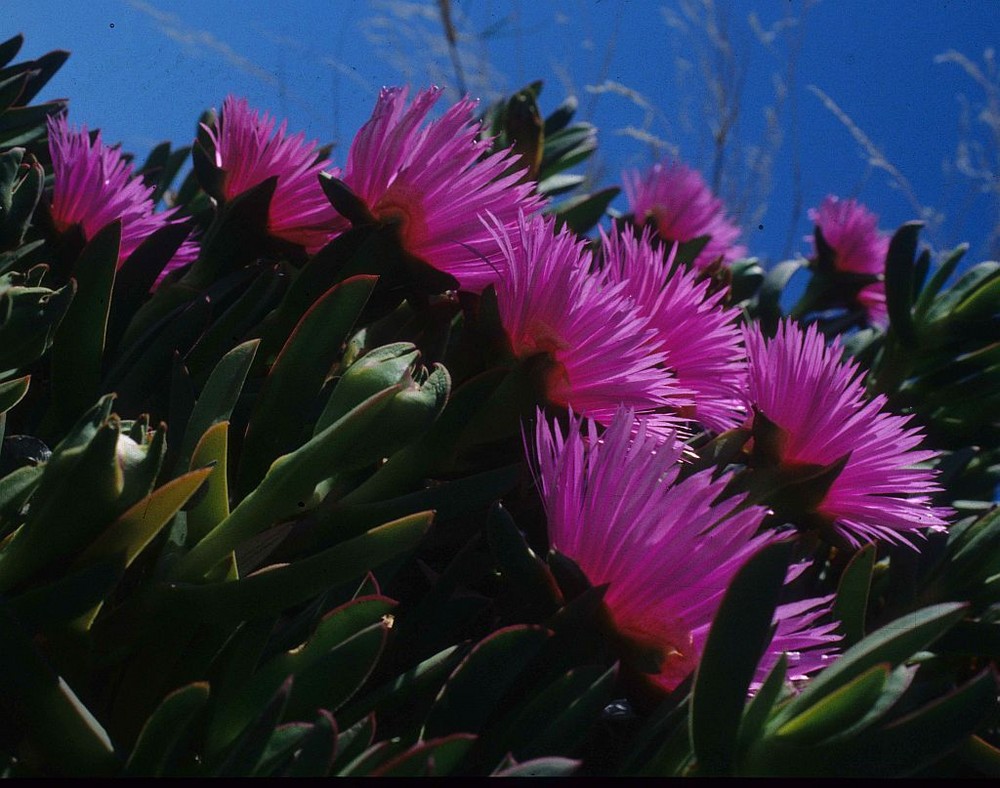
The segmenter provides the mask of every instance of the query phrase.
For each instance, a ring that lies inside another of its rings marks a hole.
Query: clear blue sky
[[[811,228],[804,211],[828,193],[859,197],[878,213],[886,230],[916,216],[912,201],[870,159],[810,86],[816,86],[837,103],[908,181],[916,201],[945,215],[933,238],[943,247],[968,239],[981,260],[997,197],[971,191],[968,182],[944,170],[959,141],[960,93],[970,101],[974,137],[985,141],[985,126],[974,117],[983,94],[955,64],[934,62],[936,54],[959,50],[982,67],[984,50],[995,43],[1000,26],[1000,0],[913,0],[909,1],[825,0],[812,5],[796,27],[782,27],[788,9],[799,19],[804,5],[798,0],[717,0],[729,42],[744,74],[738,135],[744,142],[742,157],[755,146],[773,155],[770,186],[741,159],[730,171],[742,179],[748,207],[741,214],[750,251],[774,262],[792,238],[792,252],[809,250],[801,239]],[[233,92],[289,120],[290,129],[345,146],[371,111],[379,85],[408,82],[414,87],[456,81],[433,0],[304,0],[280,3],[266,0],[4,0],[5,37],[23,31],[27,40],[21,56],[36,56],[58,47],[73,55],[42,96],[71,98],[71,121],[102,128],[108,141],[120,141],[140,159],[159,141],[189,142],[198,114]],[[592,172],[601,185],[617,183],[623,167],[650,163],[652,147],[636,138],[637,129],[677,147],[683,160],[711,171],[711,137],[699,105],[710,95],[699,73],[704,54],[718,62],[719,54],[696,21],[685,17],[681,1],[603,0],[452,0],[469,93],[487,99],[537,78],[546,80],[542,109],[551,110],[569,90],[580,98],[581,112],[601,128],[602,166]],[[774,74],[788,75],[786,63],[798,35],[800,51],[794,79],[777,113],[782,146],[767,142],[765,111],[776,106]],[[798,223],[790,227],[795,189],[791,173],[797,148],[803,206]],[[747,17],[756,6],[760,24],[756,35]],[[762,208],[766,196],[766,212],[751,226],[752,208]],[[629,99],[618,86],[635,91]]]

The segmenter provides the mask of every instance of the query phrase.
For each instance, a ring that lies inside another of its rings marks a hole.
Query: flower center
[[[414,254],[428,235],[426,217],[420,194],[403,184],[394,183],[371,209],[373,216],[383,223],[395,226],[399,233],[401,242],[406,250]]]

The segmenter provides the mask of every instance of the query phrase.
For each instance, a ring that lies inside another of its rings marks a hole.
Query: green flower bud
[[[314,434],[321,432],[369,397],[398,383],[412,382],[414,368],[421,354],[411,343],[401,342],[383,346],[370,351],[350,365],[336,385],[314,429]]]

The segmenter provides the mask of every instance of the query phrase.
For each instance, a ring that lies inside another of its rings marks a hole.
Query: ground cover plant
[[[160,145],[142,165],[73,119],[66,101],[31,102],[67,58],[62,51],[24,62],[19,36],[0,45],[0,751],[5,776],[646,775],[996,776],[1000,771],[996,661],[1000,652],[1000,515],[997,511],[1000,263],[975,264],[955,278],[963,247],[933,260],[916,221],[884,234],[870,208],[832,195],[810,213],[816,227],[809,254],[763,269],[700,174],[676,159],[622,177],[629,212],[609,215],[617,186],[582,194],[583,178],[568,171],[596,151],[596,128],[575,120],[572,97],[550,110],[537,82],[493,106],[444,102],[438,88],[384,88],[346,153],[338,158],[235,95],[202,117],[190,146]],[[808,280],[789,307],[789,284],[797,273]]]

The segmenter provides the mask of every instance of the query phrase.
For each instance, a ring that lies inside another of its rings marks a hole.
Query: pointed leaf
[[[187,513],[187,538],[189,543],[195,543],[224,520],[230,514],[227,476],[228,422],[223,421],[210,427],[204,434],[196,447],[191,460],[191,468],[208,468],[210,472],[206,485]]]
[[[774,735],[798,742],[808,743],[817,742],[847,727],[859,719],[875,702],[885,686],[890,670],[888,663],[881,663],[874,666],[821,699],[815,704],[791,719],[776,730]]]
[[[236,346],[219,361],[202,390],[186,427],[182,447],[178,455],[178,467],[183,469],[189,466],[192,453],[209,428],[222,422],[228,422],[235,407],[259,346],[259,340],[253,339]]]
[[[727,774],[733,766],[738,731],[749,686],[759,661],[771,637],[771,623],[785,577],[792,546],[788,541],[765,546],[739,570],[731,582],[716,613],[697,669],[693,692],[690,721],[692,741],[700,775]]]
[[[836,599],[834,603],[832,617],[840,622],[840,628],[844,635],[842,647],[854,645],[864,637],[869,594],[876,557],[875,546],[870,544],[859,551],[850,561],[841,576]]]
[[[343,345],[370,296],[376,282],[377,277],[353,277],[333,287],[310,308],[302,318],[280,352],[265,381],[249,424],[240,463],[240,488],[245,495],[263,478],[272,462],[278,457],[296,448],[306,414],[322,388],[326,375],[343,352]]]
[[[886,299],[890,320],[890,325],[905,346],[912,346],[916,340],[913,318],[911,311],[915,295],[915,273],[914,268],[919,231],[923,226],[923,222],[908,222],[901,226],[891,238],[886,261],[885,278]]]
[[[30,375],[5,382],[0,383],[0,414],[4,413],[14,407],[24,396],[27,393],[31,377]]]
[[[587,232],[595,226],[604,215],[612,200],[620,193],[620,189],[616,187],[609,187],[588,195],[584,195],[567,200],[554,206],[549,212],[554,213],[557,217],[560,224],[565,224],[574,231],[581,234]]]
[[[167,695],[145,724],[125,766],[125,774],[132,777],[166,776],[170,766],[192,733],[192,727],[209,701],[209,685],[205,682],[197,682],[181,688]]]
[[[312,728],[304,737],[292,763],[282,772],[281,776],[294,778],[325,777],[331,770],[336,753],[338,738],[338,726],[332,714],[321,709]]]
[[[250,776],[258,764],[266,746],[283,716],[293,684],[291,675],[280,687],[261,714],[248,726],[230,750],[228,756],[214,772],[216,777]]]
[[[425,723],[424,737],[433,737],[456,731],[479,731],[504,694],[517,680],[521,673],[538,653],[551,635],[547,629],[534,626],[514,626],[498,630],[480,642],[460,664],[442,689]]]
[[[4,605],[0,604],[0,641],[4,644],[0,651],[0,687],[6,708],[18,722],[18,728],[34,750],[42,756],[48,772],[66,776],[110,776],[117,768],[113,745],[105,730],[64,680],[54,672]]]
[[[124,555],[126,567],[130,565],[138,555],[172,519],[176,514],[199,488],[212,472],[212,468],[203,468],[190,472],[168,482],[137,503],[125,512],[84,551],[76,561],[76,566],[89,563],[101,557],[120,554]]]
[[[966,611],[967,605],[962,603],[948,603],[925,608],[886,625],[872,633],[842,654],[835,662],[821,673],[791,702],[780,711],[768,726],[772,729],[776,729],[821,699],[880,663],[887,663],[895,667],[931,643],[959,620]]]
[[[581,765],[581,761],[558,757],[540,758],[509,766],[492,774],[493,777],[560,777],[573,775]]]
[[[203,585],[172,583],[162,588],[158,594],[158,604],[173,614],[208,622],[222,622],[270,616],[340,584],[362,576],[368,571],[413,548],[423,537],[433,517],[432,512],[424,512],[383,525],[355,538],[290,565],[268,567],[258,572],[231,582]]]
[[[467,733],[456,733],[440,738],[422,741],[370,772],[369,777],[405,777],[444,776],[451,775],[471,748],[477,737]]]
[[[121,222],[116,220],[98,232],[84,249],[76,263],[74,273],[77,284],[77,294],[56,332],[51,354],[52,363],[51,382],[53,392],[48,431],[56,434],[70,425],[99,395],[100,374],[105,338],[121,238]]]

